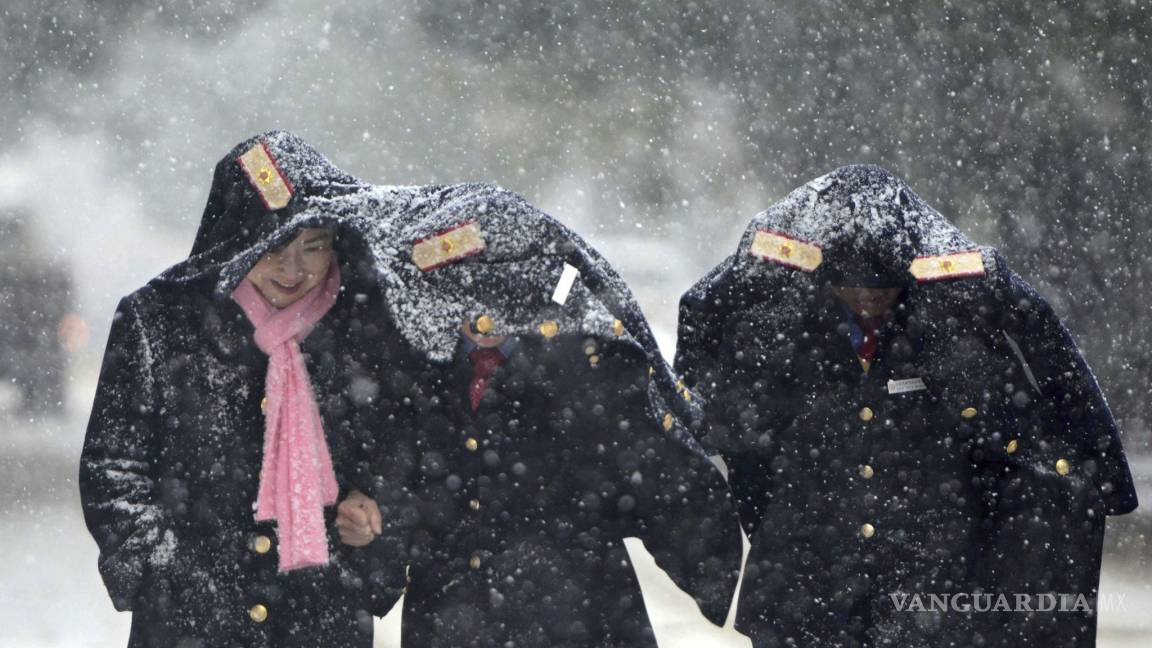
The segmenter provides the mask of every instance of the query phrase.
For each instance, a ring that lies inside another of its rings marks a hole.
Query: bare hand
[[[366,546],[382,533],[382,515],[375,501],[358,490],[351,490],[346,498],[340,502],[337,508],[336,524],[342,542],[348,545],[358,547]]]

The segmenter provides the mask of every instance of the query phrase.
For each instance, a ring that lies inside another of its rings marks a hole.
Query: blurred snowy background
[[[996,246],[1054,304],[1083,347],[1124,429],[1144,508],[1110,522],[1102,590],[1101,646],[1152,645],[1152,43],[1152,6],[1141,0],[1098,0],[996,3],[801,0],[773,2],[627,1],[318,0],[4,0],[0,13],[0,318],[0,646],[123,646],[129,618],[113,611],[95,569],[95,547],[83,527],[75,484],[76,461],[115,301],[188,253],[216,161],[238,141],[271,127],[293,129],[347,171],[379,184],[416,184],[487,180],[517,191],[590,238],[631,282],[671,355],[678,296],[692,281],[732,251],[748,219],[802,182],[848,162],[886,165],[979,242]],[[662,645],[747,645],[734,632],[710,632],[658,572],[645,580]],[[393,645],[394,625],[385,624],[381,645]]]

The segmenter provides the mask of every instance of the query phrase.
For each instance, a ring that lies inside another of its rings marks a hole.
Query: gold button
[[[867,422],[872,420],[874,418],[874,414],[873,410],[869,407],[865,407],[860,410],[859,414],[859,418],[863,421]]]
[[[1071,464],[1066,459],[1062,458],[1057,460],[1055,465],[1057,473],[1062,476],[1065,476],[1069,474],[1071,470]]]
[[[472,569],[479,569],[481,565],[481,559],[479,555],[473,555],[470,560],[469,564]]]
[[[260,403],[260,407],[262,412],[266,412],[268,400],[267,397],[263,397]]]
[[[268,609],[262,604],[253,605],[249,610],[249,615],[252,620],[257,623],[262,623],[268,618]]]
[[[597,353],[598,349],[597,345],[593,342],[588,342],[583,348],[585,355],[592,356]]]
[[[875,527],[869,523],[864,523],[860,528],[860,534],[865,538],[871,538],[875,533]]]
[[[691,392],[687,389],[685,388],[682,392],[682,396],[684,400],[689,402],[692,400],[692,396]]]
[[[613,325],[613,331],[617,337],[622,336],[625,330],[624,325],[622,321],[616,318]]]
[[[476,451],[479,445],[476,439],[469,437],[465,442],[466,448],[470,451]]]
[[[472,499],[469,503],[469,507],[473,510],[479,510],[480,506],[480,502],[476,499]]]
[[[871,479],[874,475],[874,469],[869,465],[865,464],[860,467],[859,472],[860,476],[865,479]]]
[[[549,339],[557,335],[559,330],[558,323],[553,320],[548,320],[540,324],[539,329],[542,336]]]
[[[592,355],[588,358],[591,365],[594,366],[598,364],[601,358],[597,355]]]
[[[1008,454],[1012,454],[1016,452],[1018,448],[1018,441],[1014,439],[1007,444],[1006,451]]]
[[[971,407],[969,407],[962,410],[961,413],[962,418],[967,419],[971,419],[978,415],[978,409]]]
[[[475,327],[476,331],[482,334],[489,334],[494,328],[494,322],[488,315],[482,315],[476,320]]]
[[[258,535],[253,538],[251,546],[253,551],[258,554],[265,554],[269,552],[273,546],[270,538],[264,535]]]
[[[674,416],[670,413],[666,413],[663,418],[663,427],[665,431],[670,431],[674,424]]]

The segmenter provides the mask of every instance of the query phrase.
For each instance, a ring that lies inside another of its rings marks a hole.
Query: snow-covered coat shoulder
[[[302,218],[330,214],[366,239],[394,326],[412,346],[435,362],[446,362],[455,351],[461,322],[485,315],[493,321],[500,334],[538,336],[555,325],[550,334],[577,335],[622,343],[648,359],[653,373],[651,398],[653,412],[659,419],[673,413],[673,435],[697,451],[701,450],[687,429],[700,415],[693,398],[677,383],[659,350],[651,328],[631,290],[608,261],[581,236],[513,192],[483,182],[441,186],[385,187],[315,202]],[[427,257],[430,245],[440,257]]]
[[[804,310],[804,297],[825,281],[829,270],[864,256],[908,283],[916,283],[908,271],[914,259],[977,250],[989,261],[992,251],[975,244],[912,191],[905,183],[881,168],[872,166],[847,166],[816,179],[794,190],[784,200],[754,217],[742,237],[737,250],[687,290],[681,300],[681,340],[690,342],[685,352],[717,342],[696,337],[702,332],[720,330],[696,320],[709,317],[739,318],[744,310],[755,309],[758,321],[779,332],[796,324]],[[817,265],[806,270],[795,265],[765,260],[767,241],[779,240],[764,235],[776,236],[819,249]]]
[[[389,308],[405,336],[437,362],[447,360],[455,348],[460,322],[471,314],[485,312],[498,320],[501,330],[510,334],[536,334],[541,313],[550,299],[565,262],[581,273],[564,305],[571,309],[558,311],[560,330],[600,335],[613,333],[614,311],[627,316],[637,315],[631,292],[610,265],[578,235],[525,200],[522,196],[492,185],[471,183],[455,185],[423,187],[379,187],[368,193],[317,202],[313,211],[340,214],[367,237],[389,297]],[[414,246],[470,225],[475,225],[479,234],[474,247],[431,268],[422,268],[413,261]],[[472,283],[495,268],[507,269],[513,289],[523,286],[530,301],[523,304],[514,293],[505,295],[502,303],[480,303],[477,296],[498,292]],[[647,324],[637,320],[633,326],[644,340],[651,336]],[[512,275],[516,269],[533,272],[524,278]]]

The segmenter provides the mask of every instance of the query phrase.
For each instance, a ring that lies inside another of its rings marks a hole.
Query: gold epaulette
[[[412,250],[412,260],[420,270],[426,272],[482,252],[486,246],[480,226],[474,222],[470,221],[414,243]]]
[[[272,211],[284,208],[289,202],[293,194],[293,189],[290,183],[280,170],[271,154],[263,142],[259,142],[239,157],[237,160],[268,209]]]
[[[971,251],[917,258],[911,263],[909,271],[920,283],[950,279],[984,276],[986,274],[982,254],[976,250]]]
[[[822,251],[820,247],[813,244],[801,241],[775,231],[767,229],[760,229],[755,234],[750,250],[751,255],[759,257],[764,260],[769,261],[808,272],[814,271],[822,262]]]

